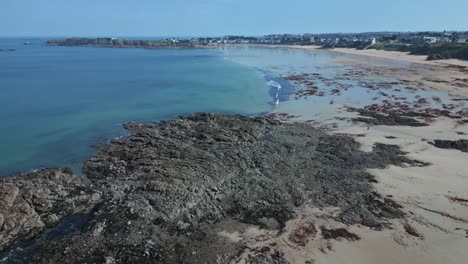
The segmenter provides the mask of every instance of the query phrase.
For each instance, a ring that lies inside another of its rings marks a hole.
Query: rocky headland
[[[188,40],[173,40],[169,39],[155,40],[137,40],[127,39],[105,38],[66,38],[64,39],[51,39],[46,41],[45,44],[47,46],[85,46],[92,47],[115,48],[143,48],[147,49],[168,48],[195,48],[195,44]]]
[[[64,217],[81,213],[89,215],[88,221],[80,231],[42,242],[23,262],[40,263],[226,263],[243,261],[249,263],[287,263],[280,248],[276,248],[274,244],[260,249],[251,248],[244,240],[235,235],[254,228],[282,234],[288,222],[296,217],[300,208],[336,208],[340,211],[329,218],[346,226],[357,224],[376,230],[386,229],[389,219],[401,218],[405,215],[398,203],[374,191],[372,183],[377,181],[366,169],[384,168],[389,165],[404,166],[424,166],[428,164],[407,158],[397,146],[377,143],[371,152],[360,151],[360,144],[351,137],[344,135],[330,135],[305,123],[284,123],[270,117],[248,117],[211,114],[199,114],[192,116],[145,125],[128,122],[125,127],[131,134],[126,138],[112,140],[83,165],[87,181],[65,169],[49,169],[0,180],[0,249],[21,252],[16,244],[29,240],[60,222]],[[330,239],[343,238],[351,240],[360,239],[345,228],[336,229],[310,224],[289,234],[291,243],[300,245],[314,235]],[[1,261],[13,261],[15,254],[10,254]]]

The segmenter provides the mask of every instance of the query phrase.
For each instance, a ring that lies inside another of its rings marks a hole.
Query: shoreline
[[[312,51],[321,51],[331,53],[337,53],[370,57],[401,61],[418,64],[422,64],[436,66],[444,66],[459,67],[468,68],[468,61],[461,60],[457,59],[453,59],[435,60],[430,61],[426,59],[428,57],[425,55],[411,55],[405,52],[393,51],[376,50],[372,49],[360,50],[349,48],[344,48],[322,49],[321,46],[313,45],[299,46],[301,45],[280,45],[246,44],[233,44],[224,46],[236,46],[241,47],[250,46],[254,47],[275,48],[284,48],[305,50]]]
[[[247,247],[231,263],[244,263],[251,258],[260,256],[293,263],[312,261],[319,263],[423,263],[462,263],[468,256],[464,250],[468,245],[468,193],[463,186],[467,186],[468,178],[463,174],[464,164],[468,154],[454,148],[444,149],[431,144],[436,140],[468,140],[468,123],[459,122],[467,119],[456,119],[441,115],[433,117],[413,116],[409,118],[428,125],[419,127],[406,125],[382,124],[365,123],[365,120],[383,118],[360,115],[358,122],[356,110],[351,113],[344,127],[337,122],[338,110],[334,109],[332,121],[338,125],[323,129],[319,138],[330,137],[339,142],[338,149],[348,151],[348,145],[341,145],[340,137],[350,137],[357,142],[359,155],[372,155],[380,144],[399,147],[403,152],[389,152],[398,162],[375,167],[370,166],[365,169],[372,177],[367,178],[375,191],[379,201],[393,201],[402,206],[405,217],[385,219],[389,229],[358,222],[337,221],[341,211],[329,204],[319,209],[315,206],[304,205],[294,209],[295,218],[287,218],[281,213],[285,210],[261,211],[268,216],[262,218],[258,210],[248,211],[248,216],[254,219],[255,224],[224,219],[215,224],[206,241],[220,246],[215,249],[194,245],[195,241],[186,242],[186,257],[195,256],[201,251],[206,253],[203,257],[212,257],[210,250],[219,251],[229,243],[246,243]],[[236,160],[242,152],[250,149],[242,147],[240,152],[224,152],[212,146],[218,144],[254,142],[259,139],[276,145],[278,139],[285,154],[274,163],[269,160],[276,152],[264,156],[254,153],[249,159],[262,164],[254,174],[282,163],[304,147],[301,143],[291,153],[289,137],[298,131],[308,133],[321,124],[307,121],[314,118],[305,106],[307,98],[301,97],[302,106],[291,97],[289,104],[300,106],[283,118],[291,124],[293,129],[284,135],[280,133],[272,135],[270,130],[262,134],[246,125],[242,131],[234,129],[237,125],[225,128],[215,120],[234,118],[207,114],[190,119],[163,121],[164,126],[172,123],[172,134],[161,130],[163,126],[141,125],[130,123],[126,126],[134,132],[132,140],[116,139],[94,154],[98,157],[87,161],[87,168],[95,184],[102,186],[91,191],[100,194],[112,183],[108,195],[118,198],[131,197],[132,205],[108,202],[127,214],[102,207],[95,211],[104,218],[110,215],[126,229],[131,231],[139,245],[153,254],[154,239],[149,243],[137,234],[145,225],[167,221],[167,217],[184,212],[183,203],[177,204],[177,212],[165,207],[185,197],[195,207],[200,204],[199,196],[203,195],[210,202],[207,206],[224,200],[225,185],[231,182],[223,180],[218,184],[216,175],[207,183],[192,177],[186,163],[177,163],[188,157],[198,160],[199,156],[218,163],[228,156],[229,161]],[[455,87],[453,82],[461,72],[441,65],[430,65],[417,63],[395,69],[389,66],[375,65],[376,61],[362,58],[383,58],[379,57],[336,51],[340,54],[349,54],[354,56],[340,56],[334,60],[352,68],[344,78],[376,79],[394,78],[417,90],[433,90],[467,96],[466,86]],[[67,239],[71,249],[65,249],[57,243],[45,247],[46,256],[61,255],[69,259],[84,257],[87,248],[99,248],[100,238],[112,235],[102,231],[111,228],[105,221],[97,223],[83,238],[89,241],[80,249],[79,240]],[[191,233],[197,212],[170,223],[175,229]],[[379,92],[386,91],[385,100],[399,101],[391,96],[392,89],[385,84],[376,88]],[[179,188],[180,180],[194,183],[202,192],[194,192],[190,189]],[[226,169],[226,177],[233,177],[232,168],[248,169],[253,165],[241,163]],[[166,173],[165,178],[157,179],[158,185],[147,179],[156,168],[156,173]],[[272,45],[265,48],[290,48],[314,51],[317,47],[279,46]],[[155,215],[152,206],[156,202],[164,211],[163,217]],[[248,210],[253,204],[241,195],[239,199],[247,205],[238,210]],[[146,149],[153,159],[146,159],[135,146]],[[258,118],[252,127],[273,122],[263,118]],[[339,198],[351,194],[342,192],[336,187],[331,189]],[[193,139],[209,140],[208,144],[200,144],[198,150],[188,146],[201,143]],[[276,192],[282,185],[268,190],[278,197],[288,191]],[[322,154],[314,156],[312,160],[327,157],[330,153],[325,148]],[[123,155],[124,150],[135,156],[140,162],[133,164],[134,159],[127,154]],[[208,155],[205,148],[218,151],[216,156]],[[270,196],[258,198],[269,206]],[[281,226],[285,228],[280,232],[266,228]],[[247,185],[235,190],[249,190],[256,186]],[[174,144],[181,136],[188,142],[181,144]],[[151,256],[145,252],[137,252],[142,259]],[[308,88],[310,99],[316,96],[312,88]],[[341,158],[337,160],[345,161],[353,158],[352,154]],[[162,163],[149,165],[156,156]],[[330,146],[336,148],[333,141],[317,147]],[[338,86],[332,79],[327,79],[331,87]],[[109,261],[115,260],[117,255],[109,254]],[[161,147],[161,142],[167,143],[168,151]],[[85,193],[87,201],[95,193]],[[279,116],[284,109],[280,106],[276,112]],[[296,184],[297,178],[283,185]],[[81,187],[81,183],[69,182],[73,186]],[[310,75],[311,80],[325,77]],[[135,165],[142,167],[134,175]],[[301,167],[293,162],[292,168],[297,169]],[[173,168],[167,167],[167,163],[178,165]],[[142,216],[152,217],[150,223]],[[308,175],[299,170],[296,175]],[[141,200],[141,190],[147,196]],[[216,213],[220,209],[207,207]],[[248,192],[261,194],[257,189]],[[173,173],[182,168],[184,173]],[[260,186],[271,186],[269,181]],[[202,166],[195,171],[207,169]],[[158,224],[155,228],[165,229]],[[342,109],[344,115],[350,113]],[[311,134],[306,140],[316,136]],[[290,172],[282,172],[289,177]]]
[[[317,239],[302,249],[292,248],[283,242],[286,237],[272,238],[285,251],[289,253],[290,261],[301,263],[312,258],[318,263],[358,263],[363,264],[384,263],[443,263],[462,264],[468,256],[464,250],[468,245],[468,190],[462,186],[468,186],[468,175],[464,174],[464,160],[468,159],[467,150],[443,149],[436,147],[432,142],[439,140],[468,143],[468,126],[466,113],[461,114],[461,119],[440,115],[432,117],[414,116],[410,118],[426,124],[420,127],[382,122],[368,123],[369,117],[373,120],[380,115],[369,116],[360,114],[356,119],[354,110],[349,117],[346,107],[336,110],[340,118],[356,120],[348,124],[336,120],[319,118],[311,115],[304,102],[300,103],[292,101],[291,105],[300,105],[280,110],[289,122],[309,122],[313,127],[322,126],[330,133],[353,136],[361,145],[361,150],[370,151],[378,144],[391,144],[397,146],[407,153],[404,156],[430,164],[422,167],[389,166],[383,169],[373,169],[368,171],[378,180],[373,184],[379,194],[396,200],[407,214],[404,219],[391,221],[392,229],[376,232],[362,226],[353,226],[352,231],[363,239],[356,241],[342,240],[331,245],[325,241]],[[395,79],[410,87],[414,87],[415,91],[438,91],[446,94],[452,100],[468,98],[468,86],[463,80],[467,77],[463,69],[465,61],[441,62],[426,61],[421,57],[400,53],[394,54],[383,51],[365,52],[342,49],[324,51],[337,54],[335,62],[352,68],[350,78],[388,78]],[[289,230],[293,230],[309,221],[318,222],[323,212],[315,212],[299,217]],[[388,87],[376,88],[387,93],[384,97],[389,103],[375,102],[377,106],[402,102],[394,97]],[[284,46],[280,48],[294,48],[314,52],[320,51],[317,47],[297,47]],[[392,66],[379,59],[407,62],[411,64]],[[411,116],[413,109],[402,110],[397,104],[392,110],[407,112]],[[301,82],[306,82],[318,78],[314,76]],[[442,104],[436,103],[440,110],[446,107]],[[376,108],[372,113],[378,113],[383,110]],[[322,251],[317,254],[309,252]],[[395,115],[389,112],[388,117]]]

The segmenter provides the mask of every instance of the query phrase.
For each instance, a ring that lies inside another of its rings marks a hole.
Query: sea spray
[[[274,87],[276,87],[278,90],[282,88],[282,87],[278,82],[271,80],[267,82],[268,85]]]
[[[280,101],[279,98],[279,92],[282,87],[278,82],[271,80],[267,82],[268,85],[273,87],[277,88],[276,94],[275,97],[275,105],[278,106]]]

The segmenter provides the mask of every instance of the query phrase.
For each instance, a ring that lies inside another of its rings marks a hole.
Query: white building
[[[457,41],[457,43],[466,43],[467,42],[465,38],[458,38]]]
[[[373,45],[377,43],[376,40],[376,38],[372,38],[371,41],[371,45]]]
[[[425,42],[433,44],[433,43],[437,43],[437,38],[435,37],[424,37]]]

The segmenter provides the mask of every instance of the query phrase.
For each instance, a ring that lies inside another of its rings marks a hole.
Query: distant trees
[[[124,39],[102,38],[97,38],[93,39],[87,38],[68,38],[66,39],[55,39],[49,40],[44,44],[52,46],[83,46],[106,47],[114,47],[123,48],[127,47],[150,48],[179,47],[194,47],[195,45],[192,41],[188,40],[170,40],[166,39],[160,40],[134,40]]]

